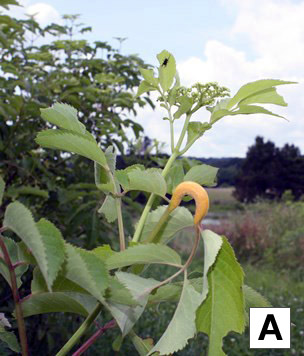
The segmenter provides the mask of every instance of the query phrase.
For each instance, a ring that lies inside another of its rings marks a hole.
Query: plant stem
[[[22,356],[28,356],[28,346],[25,325],[23,315],[22,307],[20,302],[20,298],[18,290],[16,277],[14,267],[10,258],[8,251],[4,242],[2,239],[2,235],[0,235],[0,246],[2,250],[5,261],[9,270],[11,283],[11,288],[15,305],[16,312],[16,316],[20,341],[22,352]]]
[[[167,207],[160,219],[155,227],[149,235],[143,242],[148,243],[155,243],[159,242],[157,238],[156,240],[156,236],[168,218],[168,217],[170,213],[168,207]]]
[[[186,119],[180,136],[176,146],[175,149],[179,154],[180,156],[180,154],[179,150],[181,146],[184,139],[185,135],[187,131],[188,126],[191,116],[191,114],[188,114],[186,117]]]
[[[155,194],[151,194],[149,198],[143,211],[137,226],[134,236],[132,240],[134,242],[138,242],[145,222],[148,214],[153,204],[155,198]],[[178,156],[178,155],[175,150],[172,155],[167,162],[162,172],[162,177],[166,177],[170,168],[175,160]]]
[[[85,320],[73,335],[68,341],[61,349],[56,355],[57,356],[63,356],[67,354],[71,349],[87,331],[98,315],[100,313],[102,306],[99,302],[94,309],[88,316]]]
[[[171,145],[171,152],[173,153],[175,148],[174,141],[174,131],[173,124],[173,120],[170,120],[170,129]]]
[[[85,352],[97,339],[100,336],[108,329],[113,328],[117,325],[115,320],[112,320],[106,324],[94,333],[76,352],[74,352],[72,356],[79,356]]]
[[[180,148],[186,133],[191,116],[189,113],[186,117],[182,131],[176,146],[172,154],[162,172],[162,176],[165,177],[177,157],[179,157],[181,153],[179,151]],[[139,221],[134,235],[132,241],[134,242],[138,242],[145,222],[148,214],[152,206],[155,199],[155,195],[151,194],[149,198],[143,211]],[[172,140],[172,135],[171,138]]]
[[[125,239],[123,222],[121,206],[121,199],[120,195],[121,193],[119,185],[118,188],[115,180],[113,174],[109,168],[108,169],[108,173],[112,181],[114,188],[114,197],[116,201],[116,208],[118,221],[119,237],[120,245],[120,249],[121,251],[125,250]]]
[[[120,245],[120,249],[121,251],[125,250],[126,246],[125,245],[125,241],[124,230],[122,214],[121,205],[121,198],[116,197],[116,206],[118,221],[119,237]]]
[[[153,290],[158,288],[168,283],[174,279],[183,272],[187,270],[187,269],[191,263],[195,254],[196,253],[200,238],[200,226],[198,225],[195,226],[196,234],[195,241],[190,254],[186,262],[182,267],[182,268],[177,271],[177,272],[158,284],[154,286],[150,289],[148,290],[144,290],[143,294],[146,294],[147,292],[151,293]]]

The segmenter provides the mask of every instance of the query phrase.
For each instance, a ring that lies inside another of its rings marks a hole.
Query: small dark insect
[[[170,56],[169,54],[169,57],[164,59],[163,64],[162,62],[162,66],[165,66],[163,67],[167,66]]]

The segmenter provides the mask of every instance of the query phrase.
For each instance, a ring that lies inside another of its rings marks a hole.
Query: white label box
[[[290,349],[291,329],[290,312],[290,308],[250,308],[249,318],[250,340],[250,349]]]

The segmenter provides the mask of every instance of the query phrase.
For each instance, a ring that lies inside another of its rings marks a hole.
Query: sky
[[[137,54],[148,63],[158,66],[156,55],[165,48],[175,56],[182,85],[188,86],[198,82],[216,81],[220,84],[231,89],[231,95],[235,94],[239,87],[251,81],[272,78],[299,82],[295,85],[278,86],[278,91],[286,100],[288,107],[264,106],[289,120],[263,115],[233,116],[224,118],[217,123],[186,153],[190,156],[203,157],[245,157],[248,147],[254,143],[255,136],[259,135],[281,147],[286,143],[297,145],[304,152],[304,0],[189,0],[185,1],[157,0],[146,2],[135,0],[126,1],[118,0],[113,1],[51,0],[40,2],[32,0],[22,0],[23,8],[11,7],[10,14],[20,17],[25,13],[36,14],[36,19],[43,25],[53,22],[60,22],[62,14],[81,14],[80,21],[92,28],[92,32],[84,34],[84,38],[90,41],[106,41],[116,48],[120,45],[113,37],[126,37],[121,49],[122,54]],[[154,111],[148,107],[140,110],[135,118],[144,128],[146,134],[151,138],[156,138],[166,144],[164,151],[169,153],[170,147],[169,122],[161,120],[165,113],[158,105]],[[203,109],[194,116],[194,120],[208,121],[209,112]],[[176,121],[176,138],[182,127],[182,119]]]

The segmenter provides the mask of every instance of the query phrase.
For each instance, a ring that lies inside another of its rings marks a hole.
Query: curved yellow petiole
[[[206,191],[202,186],[195,182],[190,181],[186,181],[181,183],[176,187],[174,191],[168,208],[169,212],[172,212],[175,208],[179,206],[182,199],[184,195],[190,195],[195,200],[196,208],[194,218],[194,224],[196,225],[200,223],[200,222],[207,213],[209,208],[209,199],[208,195]]]
[[[170,203],[166,209],[155,227],[148,237],[143,241],[146,243],[150,243],[152,242],[157,243],[159,238],[158,233],[168,218],[170,213],[179,206],[182,199],[184,195],[189,195],[195,199],[196,208],[194,218],[194,223],[198,228],[200,222],[207,213],[209,206],[209,199],[208,195],[206,191],[202,186],[197,183],[191,181],[187,181],[179,184],[175,189],[172,195]]]

